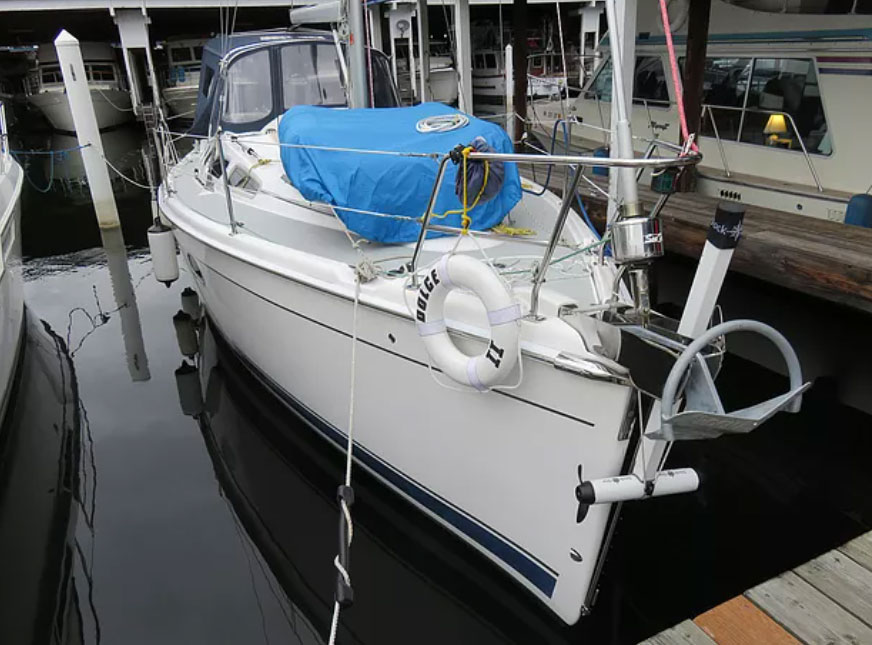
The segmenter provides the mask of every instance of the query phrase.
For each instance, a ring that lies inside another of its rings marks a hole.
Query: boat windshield
[[[229,130],[238,131],[259,129],[268,122],[288,109],[297,105],[340,107],[348,105],[339,55],[333,42],[302,40],[251,52],[235,59],[228,69],[226,79],[222,123]],[[388,64],[383,54],[372,49],[371,53],[372,85],[372,102],[375,107],[396,107],[398,103]]]

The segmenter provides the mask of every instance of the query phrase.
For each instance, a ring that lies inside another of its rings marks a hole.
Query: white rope
[[[147,190],[151,190],[151,186],[140,183],[134,180],[127,176],[115,167],[108,159],[104,154],[103,159],[107,166],[117,174],[123,180],[128,182],[137,187]]]
[[[101,89],[94,87],[94,88],[103,98],[112,107],[118,111],[123,112],[131,112],[135,109],[133,107],[127,108],[123,108],[117,105],[111,101]]]
[[[349,488],[351,487],[353,453],[353,442],[355,395],[357,339],[357,326],[360,295],[360,285],[366,270],[358,271],[355,281],[355,292],[353,308],[350,387],[349,385],[349,402],[348,425],[344,485]],[[338,600],[335,600],[329,637],[327,645],[334,645],[336,641],[340,611],[341,607]],[[344,499],[340,499],[340,505],[347,527],[347,545],[350,549],[353,537],[353,524],[350,510]],[[342,565],[338,553],[334,560],[334,565],[340,575],[349,587],[351,583],[350,574]]]

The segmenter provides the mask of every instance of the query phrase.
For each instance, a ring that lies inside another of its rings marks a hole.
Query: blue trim
[[[837,41],[841,42],[852,41],[872,41],[872,29],[840,29],[836,30],[811,30],[779,32],[709,34],[708,43],[731,42],[767,42],[765,43],[808,41]],[[665,44],[665,35],[652,35],[648,32],[643,32],[637,36],[636,45],[657,44]],[[673,42],[677,44],[685,44],[687,39],[686,35],[673,35]],[[608,35],[602,41],[604,45],[608,44]]]
[[[355,458],[377,475],[404,493],[504,562],[528,580],[550,599],[555,588],[558,574],[548,568],[536,558],[476,519],[468,516],[449,502],[399,471],[355,441]],[[250,364],[249,368],[275,392],[298,414],[311,426],[344,451],[347,445],[347,435],[330,424]]]
[[[821,74],[844,75],[872,76],[872,69],[862,69],[821,67],[817,70]]]
[[[516,571],[549,598],[552,596],[559,574],[524,549],[479,520],[467,515],[459,508],[398,470],[355,441],[354,450],[356,459],[374,473],[425,508]],[[234,349],[239,358],[254,375],[265,384],[312,428],[344,451],[347,446],[347,436],[291,395],[244,357],[242,353]],[[212,271],[230,281],[227,277],[209,267]]]

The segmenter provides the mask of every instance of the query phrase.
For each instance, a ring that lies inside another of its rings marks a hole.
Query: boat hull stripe
[[[451,526],[516,571],[547,597],[552,597],[556,585],[558,574],[525,550],[480,521],[467,515],[449,502],[395,468],[356,442],[355,447],[355,458],[371,471]],[[347,444],[347,435],[326,421],[294,397],[248,361],[240,351],[236,350],[238,355],[257,378],[265,383],[291,408],[313,428],[344,451]],[[245,288],[210,267],[212,271],[241,288]],[[268,300],[270,304],[286,309]],[[262,297],[246,289],[249,293]]]

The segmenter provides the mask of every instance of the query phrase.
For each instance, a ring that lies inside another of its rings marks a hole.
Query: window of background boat
[[[664,107],[669,106],[669,99],[667,81],[661,59],[656,56],[639,56],[636,60],[634,78],[633,99],[635,104],[642,105],[647,102],[649,106]],[[594,79],[588,87],[585,93],[585,99],[598,99],[605,102],[611,102],[612,82],[612,66],[610,58],[601,65]]]
[[[711,117],[707,113],[701,123],[701,135],[715,137],[715,132],[712,126],[713,118],[717,127],[718,134],[722,140],[734,141],[738,139],[746,93],[751,70],[752,58],[718,57],[706,58],[704,73],[702,102],[710,107]],[[683,57],[679,62],[681,70],[685,66]]]
[[[86,67],[86,73],[89,81],[108,81],[110,82],[115,80],[114,71],[111,64],[88,64]]]
[[[200,61],[202,57],[203,50],[203,46],[197,46],[193,47],[194,56],[193,60]]]
[[[600,67],[584,94],[585,99],[596,99],[607,102],[611,102],[612,82],[612,64],[609,58]]]
[[[485,59],[486,67],[490,69],[495,69],[498,67],[496,57],[494,53],[485,54]]]
[[[742,142],[783,147],[790,149],[802,149],[797,137],[797,132],[810,153],[831,154],[831,147],[815,67],[812,59],[787,59],[757,58],[754,62],[754,68],[748,93],[747,106],[740,137]],[[783,124],[771,120],[773,113],[790,115],[796,127],[796,132],[786,117]]]
[[[181,62],[185,62],[191,60],[190,48],[186,47],[174,47],[169,50],[170,60],[175,63]]]
[[[856,0],[854,10],[856,14],[868,15],[872,14],[872,0]]]
[[[62,83],[63,79],[60,70],[59,66],[53,66],[51,67],[46,67],[41,69],[41,79],[43,84]]]
[[[669,103],[669,97],[666,77],[660,56],[638,56],[636,60],[633,91],[634,103],[639,104],[646,102],[649,106],[668,107]]]
[[[346,104],[346,97],[341,78],[341,69],[335,46],[327,43],[302,43],[282,47],[281,54],[283,97],[283,105],[285,109],[298,105],[320,105],[337,106]]]
[[[237,124],[254,122],[267,117],[273,112],[273,105],[269,50],[263,49],[246,55],[233,62],[228,69],[226,80],[226,94],[223,121]]]

